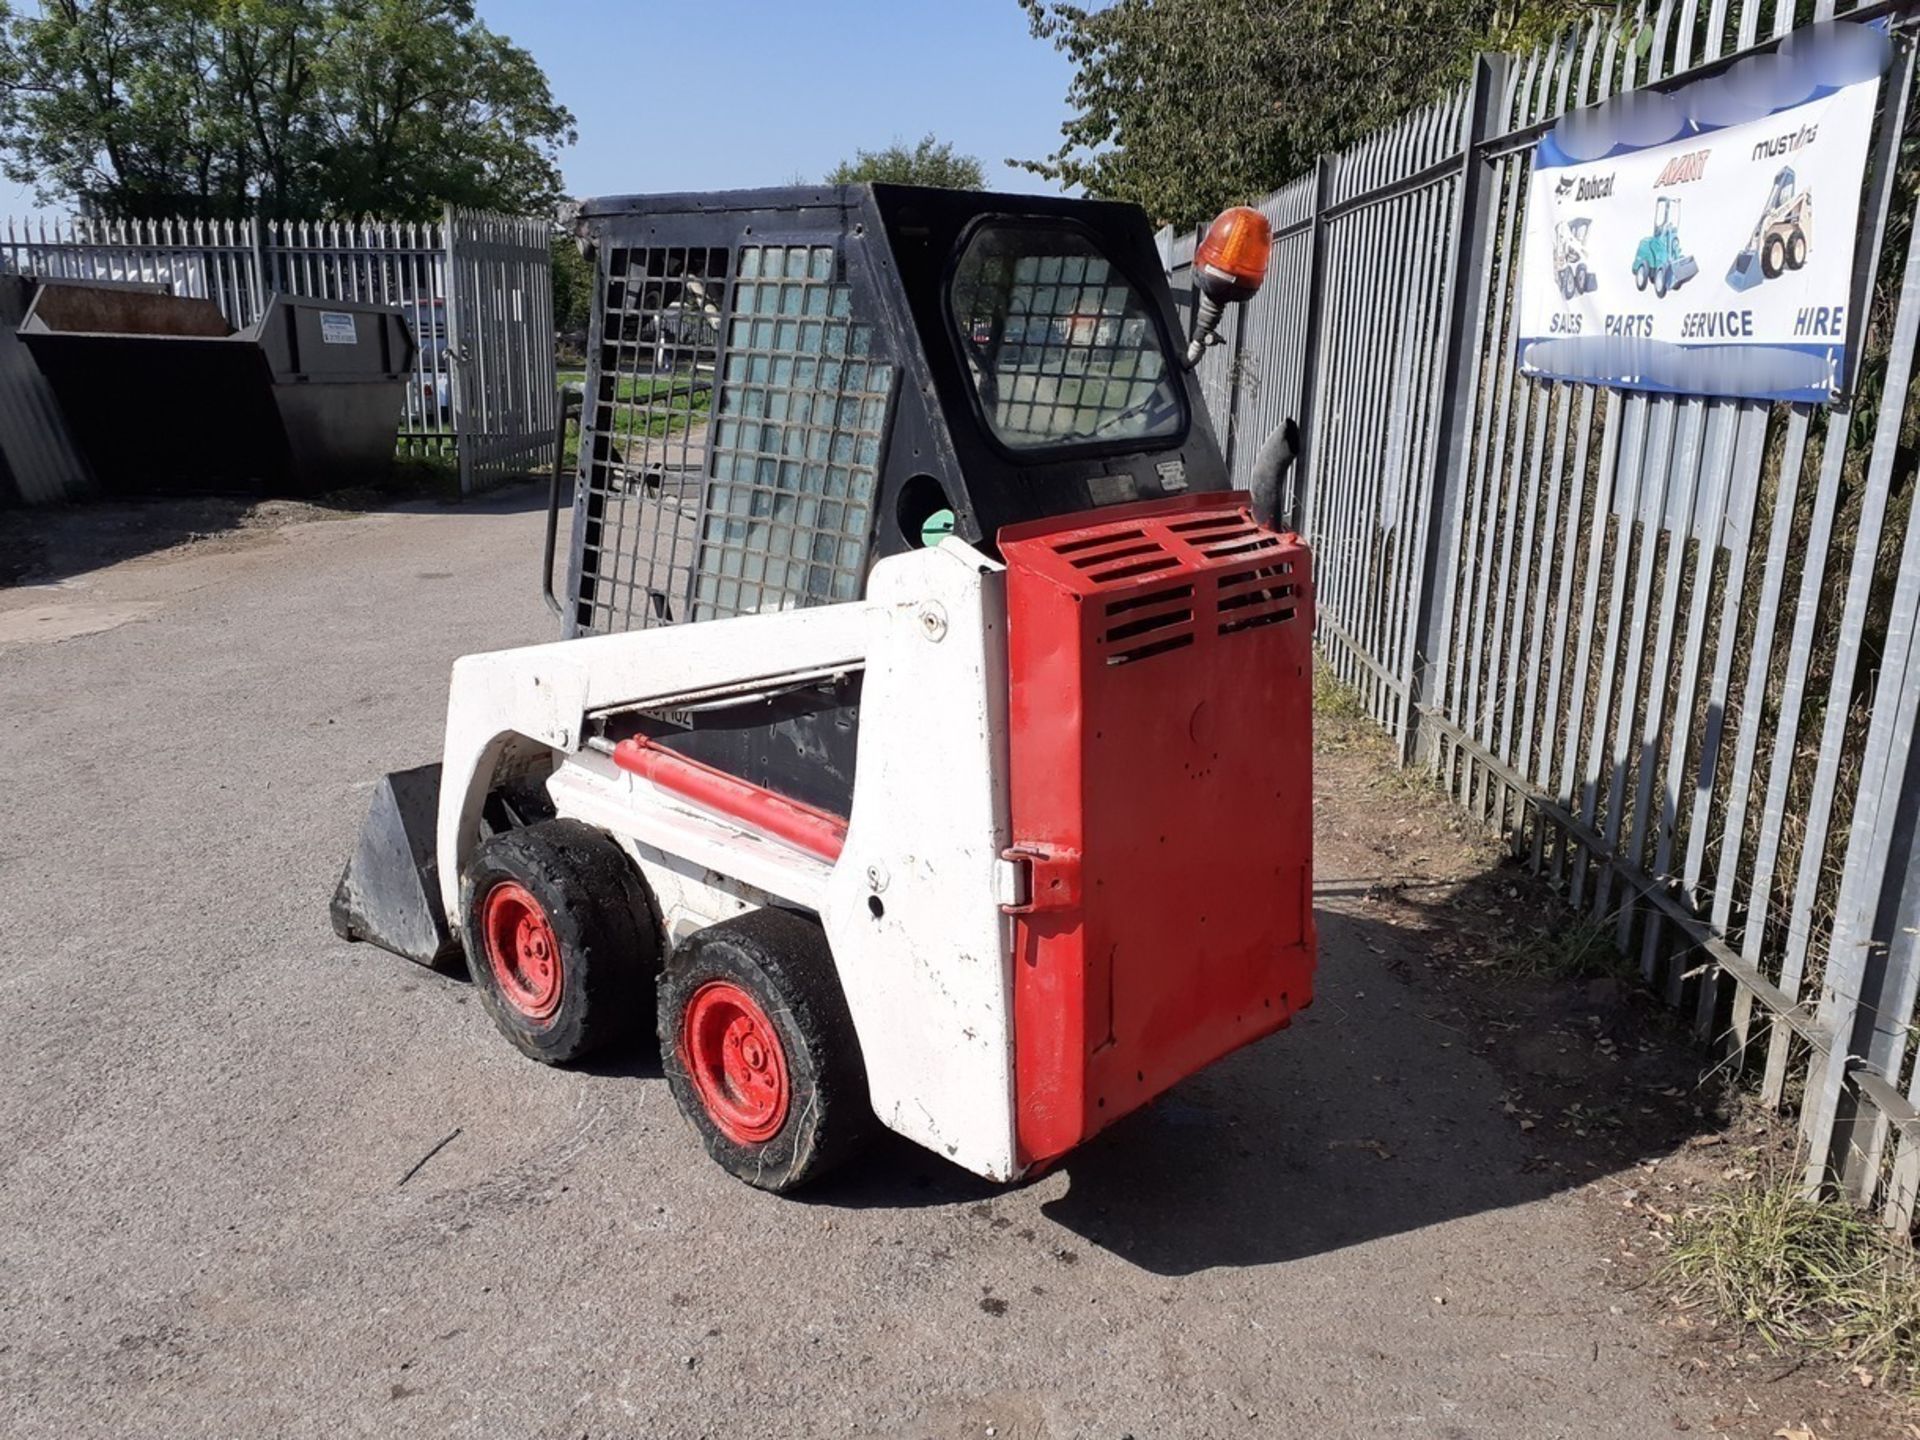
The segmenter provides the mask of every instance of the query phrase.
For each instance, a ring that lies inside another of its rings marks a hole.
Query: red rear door
[[[1311,905],[1311,584],[1309,555],[1297,537],[1259,528],[1237,492],[1159,501],[1005,529],[1011,670],[1010,805],[1016,847],[1031,863],[1033,904],[1015,922],[1015,1030],[1018,1140],[1024,1164],[1051,1159],[1222,1055],[1283,1025],[1311,999],[1314,941]]]

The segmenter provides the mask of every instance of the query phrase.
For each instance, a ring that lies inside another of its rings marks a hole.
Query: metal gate
[[[462,494],[533,470],[552,449],[556,419],[556,379],[550,267],[551,228],[544,221],[449,209],[447,219],[449,347],[452,355],[453,405]]]

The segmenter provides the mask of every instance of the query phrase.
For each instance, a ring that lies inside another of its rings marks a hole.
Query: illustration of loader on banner
[[[1772,54],[1749,56],[1723,72],[1670,92],[1631,91],[1599,106],[1568,113],[1538,144],[1530,183],[1520,301],[1519,356],[1524,374],[1658,392],[1826,403],[1844,389],[1854,309],[1852,294],[1855,226],[1882,74],[1892,53],[1885,25],[1831,22],[1793,33]],[[1823,201],[1843,217],[1814,244],[1812,188],[1801,177],[1818,174]]]
[[[1796,176],[1792,167],[1783,167],[1775,177],[1771,191],[1746,247],[1737,255],[1726,279],[1729,286],[1743,291],[1806,265],[1811,239],[1813,204],[1810,190],[1796,190]]]
[[[1632,270],[1636,288],[1643,291],[1651,284],[1657,297],[1663,298],[1698,273],[1698,263],[1684,251],[1679,236],[1680,200],[1663,197],[1656,202],[1653,232],[1641,240],[1636,248]]]
[[[1556,282],[1564,299],[1569,300],[1588,292],[1594,284],[1586,254],[1587,237],[1591,222],[1583,217],[1574,217],[1555,226],[1554,257]]]

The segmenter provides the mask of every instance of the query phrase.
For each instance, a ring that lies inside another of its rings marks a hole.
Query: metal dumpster
[[[104,493],[126,496],[232,490],[296,496],[384,478],[391,466],[414,343],[398,308],[274,295],[258,323],[235,332],[211,301],[124,288],[50,282],[41,285],[18,330],[51,387]]]

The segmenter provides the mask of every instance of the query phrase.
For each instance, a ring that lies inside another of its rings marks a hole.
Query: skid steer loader
[[[1726,282],[1734,289],[1743,291],[1804,266],[1810,249],[1813,218],[1813,202],[1810,189],[1798,189],[1796,175],[1791,167],[1783,167],[1777,172],[1752,233],[1730,266]]]
[[[1289,421],[1258,454],[1246,492],[1232,488],[1192,373],[1226,306],[1254,294],[1268,262],[1268,222],[1247,208],[1222,215],[1196,251],[1194,331],[1185,338],[1143,213],[1126,205],[875,185],[599,200],[581,212],[596,285],[565,586],[556,596],[550,511],[546,585],[566,638],[457,661],[440,764],[386,777],[332,904],[336,930],[428,964],[464,963],[493,1022],[527,1056],[557,1065],[656,1035],[672,1094],[716,1161],[754,1186],[787,1191],[849,1154],[877,1122],[992,1180],[1030,1175],[1196,1070],[1285,1024],[1312,999],[1309,553],[1276,517],[1296,435]]]

